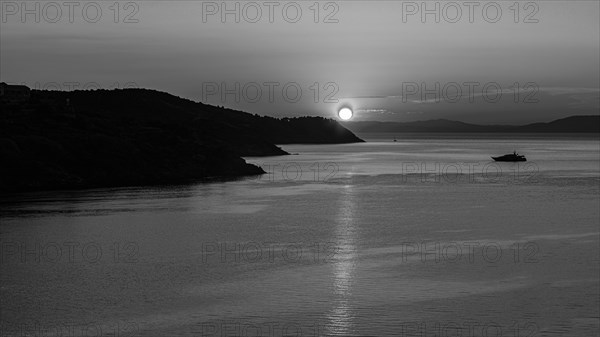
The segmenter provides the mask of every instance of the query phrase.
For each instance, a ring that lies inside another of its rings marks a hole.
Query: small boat
[[[520,155],[515,152],[514,150],[513,154],[507,154],[502,156],[496,157],[491,157],[494,161],[507,162],[519,162],[526,161],[526,159],[524,155]]]

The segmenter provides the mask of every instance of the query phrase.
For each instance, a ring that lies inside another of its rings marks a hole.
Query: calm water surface
[[[438,136],[406,135],[393,142],[394,135],[364,135],[368,143],[340,145],[287,145],[282,148],[298,155],[247,159],[262,166],[269,174],[232,181],[176,186],[34,193],[3,197],[0,232],[2,243],[0,287],[2,336],[586,336],[599,335],[599,297],[600,143],[597,138],[538,136]],[[528,155],[526,163],[493,163],[489,157],[515,151]]]

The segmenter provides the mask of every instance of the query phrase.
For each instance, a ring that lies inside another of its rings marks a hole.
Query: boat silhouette
[[[502,156],[496,157],[491,157],[494,161],[507,162],[517,162],[526,161],[526,159],[524,155],[520,155],[515,152],[514,150],[513,154],[507,154]]]

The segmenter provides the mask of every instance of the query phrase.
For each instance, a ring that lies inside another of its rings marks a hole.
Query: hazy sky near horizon
[[[341,106],[353,107],[356,120],[383,120],[406,121],[442,118],[489,124],[514,124],[550,120],[576,114],[600,114],[600,1],[518,1],[426,1],[423,9],[421,1],[238,1],[122,1],[116,7],[114,1],[78,2],[70,9],[59,1],[2,1],[0,31],[0,80],[10,83],[23,83],[35,88],[56,89],[135,86],[160,90],[191,99],[265,115],[278,116],[318,115],[333,118]],[[231,12],[222,17],[223,9]]]

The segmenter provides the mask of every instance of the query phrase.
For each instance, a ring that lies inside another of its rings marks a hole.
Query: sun
[[[338,115],[342,120],[349,120],[351,119],[353,115],[353,111],[349,108],[343,108],[339,110]]]

